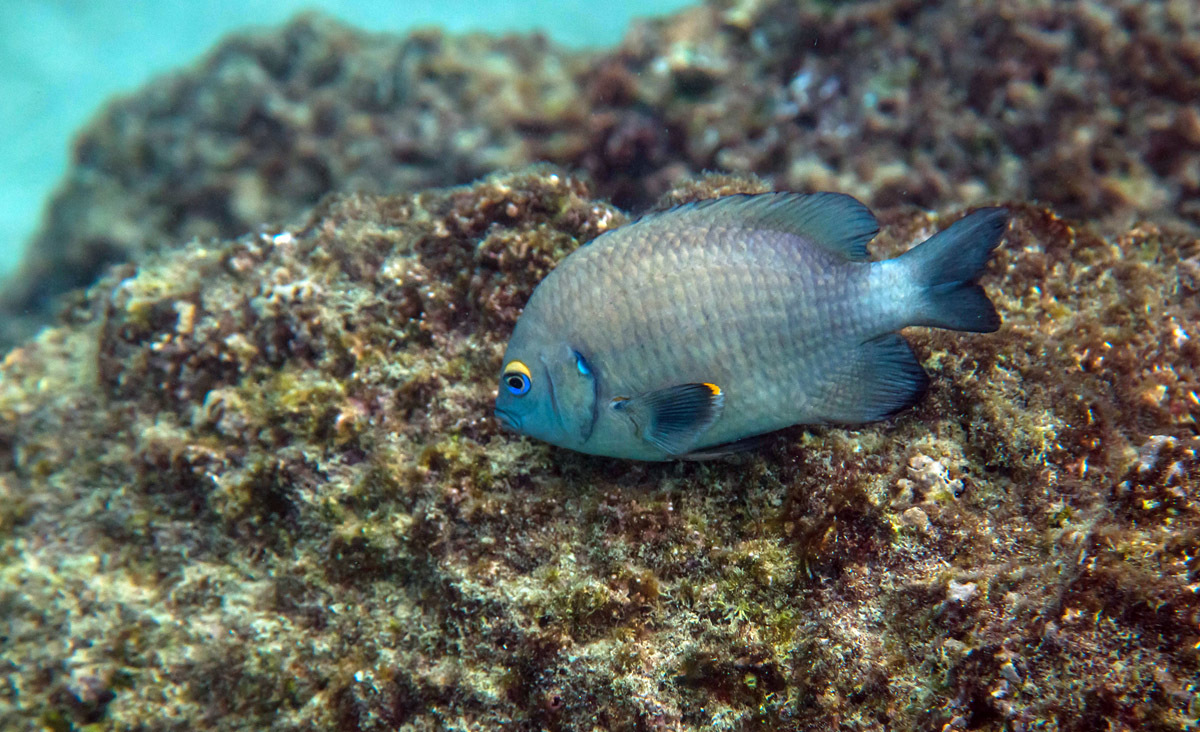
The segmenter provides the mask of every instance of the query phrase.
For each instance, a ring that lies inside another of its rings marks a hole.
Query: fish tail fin
[[[988,296],[976,281],[1007,228],[1008,212],[1005,208],[991,207],[976,210],[902,255],[897,261],[905,266],[918,290],[909,324],[973,332],[992,332],[1000,328],[1000,318]]]

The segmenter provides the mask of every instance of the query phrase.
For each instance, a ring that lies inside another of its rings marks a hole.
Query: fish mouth
[[[498,407],[494,409],[494,416],[500,421],[503,427],[515,431],[519,431],[521,427],[521,420],[517,415],[510,411]]]

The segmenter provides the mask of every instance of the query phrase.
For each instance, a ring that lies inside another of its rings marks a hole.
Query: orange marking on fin
[[[709,388],[714,396],[718,396],[722,394],[722,391],[720,387],[714,384],[710,383],[704,383],[703,385]]]

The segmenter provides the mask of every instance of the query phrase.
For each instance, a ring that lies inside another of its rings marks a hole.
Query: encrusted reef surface
[[[608,729],[1179,730],[1200,727],[1200,122],[1200,14],[1192,1],[713,3],[636,26],[617,50],[568,53],[539,38],[368,35],[310,15],[279,31],[229,40],[199,65],[114,104],[79,138],[73,166],[18,281],[0,300],[0,730]],[[890,422],[856,430],[791,428],[751,454],[712,463],[638,464],[583,456],[501,433],[490,414],[502,349],[533,286],[568,252],[648,207],[769,188],[847,190],[873,205],[884,227],[872,253],[892,257],[978,204],[1008,204],[1013,224],[984,281],[1006,323],[997,334],[973,335],[915,329],[908,334],[934,381],[927,399]],[[52,307],[60,323],[27,338]]]
[[[76,141],[73,165],[50,208],[21,274],[0,297],[0,345],[19,342],[48,317],[62,291],[92,283],[106,265],[198,237],[230,238],[302,214],[329,191],[392,193],[467,182],[498,169],[544,160],[590,174],[599,195],[628,210],[641,211],[681,181],[706,170],[757,174],[779,189],[847,191],[879,207],[904,203],[934,208],[972,203],[987,197],[1041,201],[1075,218],[1200,222],[1200,9],[1193,0],[1080,0],[961,0],[933,3],[899,0],[841,3],[782,0],[718,0],[666,18],[638,24],[616,50],[570,52],[537,37],[452,37],[431,30],[406,37],[365,33],[310,15],[279,30],[230,39],[199,63],[112,104]]]
[[[890,422],[857,430],[791,428],[761,449],[730,462],[647,464],[592,458],[500,433],[490,411],[502,347],[531,288],[566,253],[626,219],[579,178],[546,166],[416,195],[332,197],[296,226],[162,253],[109,272],[68,314],[68,322],[9,352],[0,366],[0,721],[3,729],[174,730],[609,729],[1180,730],[1200,717],[1200,437],[1200,242],[1186,228],[1145,224],[1110,235],[1065,221],[1043,207],[1012,202],[1013,227],[984,280],[1006,322],[997,334],[971,335],[916,329],[908,334],[934,380],[927,400]],[[891,257],[961,214],[889,209],[873,254]],[[764,188],[762,181],[711,175],[677,190],[669,201]]]

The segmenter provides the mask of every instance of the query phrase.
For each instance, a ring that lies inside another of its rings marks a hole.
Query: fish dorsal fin
[[[707,223],[735,224],[748,229],[765,229],[796,235],[830,252],[854,261],[868,260],[867,244],[879,231],[878,223],[867,207],[856,199],[846,194],[830,192],[803,194],[788,192],[759,194],[738,194],[686,204],[645,216],[638,223],[651,221],[663,223],[674,217],[694,217]]]
[[[661,389],[629,398],[617,398],[612,401],[612,408],[629,416],[636,426],[642,438],[674,457],[686,455],[699,437],[720,417],[724,402],[724,394],[717,385],[706,383],[687,383]]]

